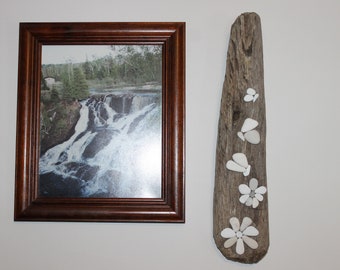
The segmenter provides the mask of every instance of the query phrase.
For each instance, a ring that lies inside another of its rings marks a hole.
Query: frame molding
[[[185,222],[185,188],[184,184],[185,172],[185,22],[148,22],[136,23],[128,22],[116,23],[104,22],[102,23],[20,23],[18,80],[16,164],[15,206],[14,221],[79,221],[102,222],[170,222],[181,223]],[[159,44],[163,45],[162,114],[162,197],[158,199],[96,198],[47,198],[38,196],[39,133],[40,127],[40,79],[41,51],[42,45],[94,45],[115,44],[134,45]]]

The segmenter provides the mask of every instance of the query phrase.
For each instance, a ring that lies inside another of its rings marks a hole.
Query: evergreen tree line
[[[161,46],[151,46],[111,46],[113,54],[100,58],[93,59],[92,61],[87,60],[83,63],[75,63],[69,62],[65,64],[45,65],[42,66],[42,80],[41,84],[42,90],[52,90],[50,96],[55,98],[59,95],[66,100],[84,99],[89,96],[89,84],[95,81],[99,81],[106,87],[113,87],[119,85],[127,85],[144,84],[148,82],[154,82],[161,83],[162,75],[162,55]],[[53,86],[54,89],[50,89],[43,78],[51,77],[60,83]]]

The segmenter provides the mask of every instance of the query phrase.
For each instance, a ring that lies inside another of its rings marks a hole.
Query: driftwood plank
[[[268,209],[267,193],[263,189],[256,191],[261,194],[256,196],[263,199],[256,207],[245,205],[239,200],[242,195],[238,189],[241,184],[249,186],[249,180],[256,177],[259,186],[267,187],[266,164],[266,125],[265,106],[262,38],[260,17],[255,13],[244,13],[238,17],[232,26],[231,31],[227,57],[226,72],[221,101],[216,154],[216,169],[215,174],[213,232],[216,245],[223,255],[228,259],[243,263],[255,263],[261,260],[267,252],[269,244]],[[246,139],[242,140],[246,132],[240,133],[246,118],[250,118],[258,122],[258,126],[254,128],[260,136],[260,142],[256,144],[249,143]],[[235,171],[226,167],[227,162],[234,163],[233,156],[236,153],[244,154],[250,166],[249,174]],[[238,229],[236,217],[241,224],[244,217],[250,218],[252,224],[248,224],[249,230]],[[249,90],[247,96],[247,88],[255,89],[256,94]],[[256,192],[252,191],[248,197],[253,198]],[[244,249],[242,251],[242,243],[238,243],[243,241]],[[254,227],[253,233],[248,233]],[[226,230],[221,234],[225,228],[232,228]],[[256,243],[248,238],[254,239]],[[252,200],[248,198],[250,204]]]

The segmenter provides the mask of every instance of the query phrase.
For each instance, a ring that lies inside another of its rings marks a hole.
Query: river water
[[[68,197],[123,198],[161,198],[161,131],[162,115],[160,91],[139,92],[135,91],[126,92],[94,95],[88,99],[81,101],[80,117],[76,125],[74,134],[66,141],[46,151],[39,161],[39,196],[46,197]]]

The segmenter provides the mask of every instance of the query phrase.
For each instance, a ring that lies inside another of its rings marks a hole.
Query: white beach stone
[[[258,186],[258,180],[255,178],[251,178],[253,179],[250,179],[249,183],[249,187],[251,190],[255,190]]]
[[[244,97],[244,101],[247,102],[253,101],[254,97],[251,95],[245,95]]]
[[[260,135],[258,131],[256,130],[252,130],[247,132],[244,134],[244,137],[249,143],[254,144],[259,144],[260,142]]]
[[[244,252],[244,244],[242,239],[240,238],[241,239],[237,239],[236,249],[236,253],[240,255],[242,255]]]
[[[245,172],[246,169],[240,165],[231,160],[229,160],[226,164],[227,169],[232,170],[230,171],[243,172],[241,173]]]
[[[244,172],[243,173],[244,176],[248,176],[250,172],[251,167],[249,164],[248,166]]]
[[[239,198],[239,201],[243,204],[246,202],[249,197],[249,195],[247,194],[243,195]]]
[[[246,91],[248,95],[255,95],[256,94],[256,90],[252,88],[248,88]]]
[[[255,120],[251,118],[246,118],[242,126],[241,131],[242,132],[244,133],[254,129],[255,128],[259,125],[258,121]]]
[[[257,193],[256,192],[255,197],[258,201],[263,201],[264,198],[263,195]]]
[[[234,231],[230,228],[224,228],[226,229],[222,230],[221,235],[223,238],[230,238],[235,236],[236,235],[235,231]]]
[[[262,186],[258,187],[255,191],[257,193],[261,194],[265,194],[267,190],[266,187]]]
[[[234,155],[233,153],[232,159],[238,164],[246,169],[249,165],[247,160],[247,156],[246,158],[245,154],[241,153],[235,153]]]
[[[232,228],[235,232],[238,231],[239,231],[240,227],[240,225],[239,220],[235,217],[231,217],[229,221]]]
[[[247,194],[249,195],[251,191],[251,190],[247,185],[243,184],[239,185],[239,189],[238,187],[240,193],[243,194]]]
[[[246,242],[247,246],[248,246],[253,249],[257,249],[258,247],[258,243],[253,239],[245,235],[242,238],[245,244]]]
[[[245,141],[245,138],[242,132],[237,132],[237,136],[243,141]]]
[[[244,231],[248,226],[252,224],[252,222],[251,218],[247,217],[244,217],[242,221],[241,228],[240,226],[240,231]]]
[[[254,200],[250,197],[249,197],[246,202],[246,204],[245,202],[246,206],[251,206],[253,201]]]
[[[253,206],[253,208],[257,208],[259,204],[259,200],[257,198],[253,198],[252,208]]]
[[[251,236],[257,236],[259,233],[257,229],[253,226],[250,226],[246,228],[243,232],[244,235]]]
[[[234,245],[237,241],[237,237],[236,236],[229,239],[224,242],[224,247],[227,248],[228,248]]]

